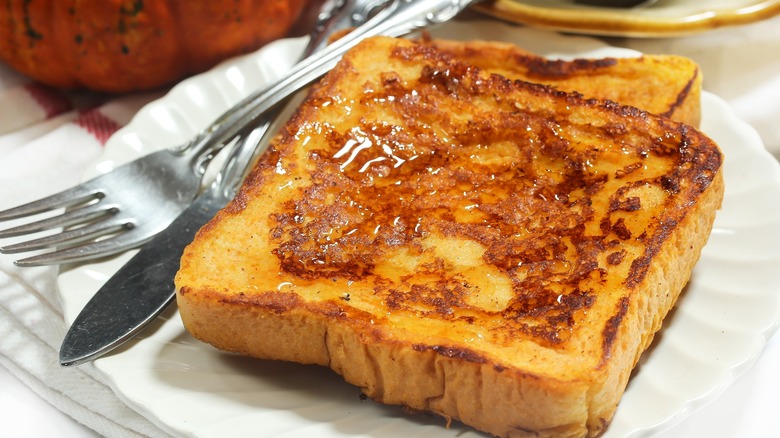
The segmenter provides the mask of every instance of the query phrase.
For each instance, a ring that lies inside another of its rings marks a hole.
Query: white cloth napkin
[[[65,93],[46,88],[10,71],[6,66],[0,64],[0,190],[0,209],[11,207],[52,193],[78,183],[86,169],[102,152],[102,147],[110,135],[126,123],[139,108],[154,96],[149,95],[112,99],[87,93]],[[59,367],[58,350],[66,330],[56,285],[57,267],[19,268],[12,264],[13,256],[1,255],[0,260],[0,363],[48,402],[101,435],[114,437],[149,436],[164,436],[163,432],[120,400],[90,364],[69,368]],[[12,239],[4,239],[3,244],[10,243]]]

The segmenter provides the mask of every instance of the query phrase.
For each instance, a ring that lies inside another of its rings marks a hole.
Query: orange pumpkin
[[[0,9],[0,58],[16,70],[49,85],[62,88],[86,88],[99,91],[122,92],[150,89],[173,82],[188,75],[208,69],[225,58],[252,51],[273,40],[286,35],[303,10],[306,0],[33,0],[7,0]]]

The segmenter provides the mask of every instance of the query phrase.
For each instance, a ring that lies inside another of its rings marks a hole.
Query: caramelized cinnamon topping
[[[384,71],[366,85],[361,99],[350,101],[326,94],[326,83],[311,98],[332,123],[307,122],[306,114],[299,114],[298,131],[289,133],[282,141],[299,143],[297,162],[310,172],[310,178],[272,219],[275,224],[271,237],[282,271],[304,280],[337,279],[368,282],[390,310],[448,319],[473,320],[475,315],[488,322],[494,314],[496,332],[527,337],[552,346],[564,342],[604,287],[605,269],[622,269],[626,286],[639,284],[647,264],[667,234],[663,223],[678,219],[676,210],[665,208],[692,178],[683,176],[696,171],[705,189],[721,157],[692,155],[687,149],[686,133],[676,129],[653,136],[633,132],[617,122],[603,126],[586,121],[580,113],[567,107],[566,102],[581,104],[580,98],[528,83],[512,82],[451,60],[423,45],[395,50],[397,59],[425,60],[426,65],[410,80],[409,72]],[[558,94],[558,108],[534,108],[511,93],[522,87],[537,95]],[[587,105],[641,119],[642,111],[589,100]],[[641,225],[631,221],[630,212],[652,210],[656,220]],[[490,269],[490,279],[462,259],[473,256]],[[275,152],[266,159],[283,161]],[[361,299],[351,292],[351,303]]]

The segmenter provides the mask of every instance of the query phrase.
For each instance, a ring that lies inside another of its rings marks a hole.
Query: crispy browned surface
[[[632,106],[685,123],[698,127],[701,115],[700,102],[702,77],[697,65],[688,58],[671,55],[645,55],[635,58],[578,59],[569,61],[547,59],[507,43],[478,41],[460,42],[441,40],[427,40],[427,43],[447,52],[465,62],[509,78],[544,84],[563,91],[576,91],[587,97],[606,99]]]
[[[708,236],[722,194],[721,155],[716,145],[692,127],[610,102],[595,101],[487,73],[428,46],[386,38],[366,40],[320,83],[255,169],[235,201],[203,228],[184,254],[176,281],[181,317],[191,334],[222,349],[258,357],[330,366],[377,401],[431,411],[499,436],[595,436],[607,427],[632,369],[684,286]]]

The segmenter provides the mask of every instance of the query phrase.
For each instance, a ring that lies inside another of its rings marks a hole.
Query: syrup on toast
[[[364,40],[316,85],[249,176],[235,200],[202,229],[185,252],[176,279],[178,304],[183,322],[192,335],[223,350],[261,358],[329,366],[376,401],[435,413],[498,436],[597,436],[607,428],[635,364],[683,289],[706,241],[723,194],[720,149],[693,127],[631,107],[491,74],[429,44],[380,37]]]

